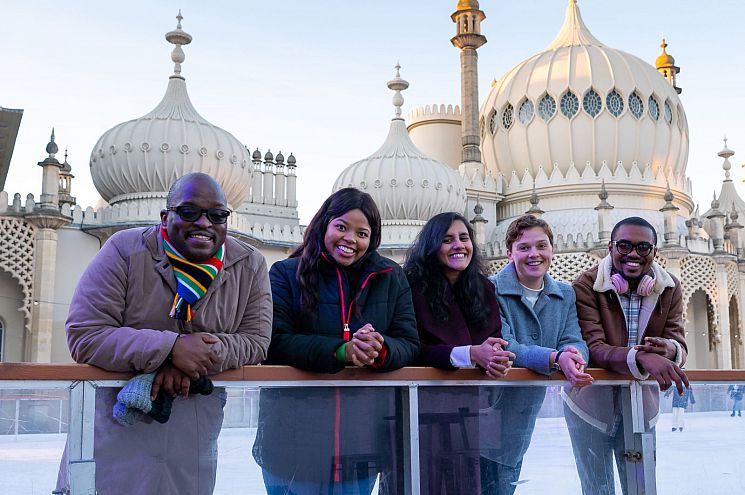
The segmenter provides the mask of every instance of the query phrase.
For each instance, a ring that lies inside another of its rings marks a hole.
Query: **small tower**
[[[475,214],[474,218],[470,220],[474,230],[475,242],[483,254],[486,250],[486,238],[485,225],[489,221],[482,216],[483,208],[478,199],[473,210]]]
[[[58,177],[62,164],[54,157],[58,151],[58,147],[55,141],[55,136],[54,129],[52,129],[50,140],[46,147],[46,151],[49,156],[37,164],[43,169],[42,187],[42,191],[40,199],[40,207],[46,209],[59,209],[58,191],[59,187],[58,181]]]
[[[665,203],[660,210],[663,214],[664,222],[664,247],[673,246],[678,244],[678,237],[676,219],[679,208],[673,204],[674,196],[668,183],[664,197]]]
[[[606,188],[604,178],[601,184],[601,189],[598,196],[601,201],[594,209],[597,211],[598,231],[598,245],[602,250],[611,239],[612,226],[610,222],[610,211],[615,208],[607,201],[609,195]]]
[[[657,58],[655,64],[658,71],[669,83],[679,95],[682,91],[682,89],[676,85],[676,75],[680,72],[680,68],[675,65],[675,60],[673,56],[669,55],[666,51],[667,44],[663,35],[661,43],[662,53]]]
[[[717,198],[715,193],[711,205],[711,209],[707,217],[711,222],[711,230],[710,235],[713,245],[715,253],[721,253],[723,249],[724,233],[724,224],[725,214],[719,210],[720,202]]]
[[[71,167],[67,160],[68,156],[68,152],[65,148],[64,160],[59,173],[58,195],[59,195],[58,199],[60,206],[66,204],[72,207],[76,205],[76,198],[71,195],[71,183],[74,176],[71,172]]]
[[[486,37],[481,34],[480,24],[485,18],[484,12],[479,9],[479,4],[477,0],[458,0],[456,11],[450,16],[457,27],[456,34],[451,40],[452,44],[460,50],[461,68],[462,118],[462,164],[472,163],[481,164],[479,127],[478,68],[478,60],[477,49],[487,42]]]

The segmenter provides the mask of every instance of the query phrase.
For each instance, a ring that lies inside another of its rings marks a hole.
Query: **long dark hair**
[[[460,220],[465,226],[473,244],[472,258],[468,266],[460,275],[452,288],[455,301],[461,308],[468,323],[475,325],[486,325],[489,317],[489,307],[484,302],[483,280],[484,271],[478,247],[475,243],[473,230],[469,222],[461,214],[454,212],[445,212],[435,216],[426,223],[407,253],[404,270],[411,285],[419,289],[427,302],[433,315],[440,321],[447,321],[450,301],[446,300],[448,281],[444,273],[442,265],[438,259],[438,252],[441,247],[445,235],[453,222]]]
[[[301,311],[305,314],[312,314],[319,302],[318,271],[324,247],[324,238],[328,225],[333,219],[337,218],[354,209],[361,210],[371,227],[370,240],[368,248],[365,254],[355,265],[360,265],[373,252],[379,247],[381,240],[381,216],[372,196],[355,188],[344,188],[337,191],[327,198],[305,229],[303,243],[289,257],[300,257],[296,276],[301,293]]]

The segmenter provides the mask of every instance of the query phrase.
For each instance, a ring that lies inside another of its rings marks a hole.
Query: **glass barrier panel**
[[[12,494],[51,493],[55,484],[68,429],[69,389],[13,389],[3,388],[0,380],[0,477],[3,494]]]
[[[656,425],[658,489],[658,495],[731,494],[745,492],[745,409],[743,402],[745,395],[745,382],[726,384],[691,383],[691,387],[681,397],[673,387],[659,396],[661,413]]]
[[[405,464],[402,438],[408,433],[403,424],[404,398],[399,387],[314,387],[296,387],[228,388],[225,417],[218,443],[219,464],[215,494],[249,493],[253,494],[318,493],[336,495],[382,493],[403,493]]]
[[[629,386],[595,385],[580,390],[557,386],[511,384],[507,382],[496,382],[488,386],[423,386],[419,388],[420,485],[422,494],[442,495],[515,493],[520,494],[543,493],[572,494],[581,493],[581,471],[588,482],[597,478],[596,469],[605,469],[604,482],[610,494],[616,486],[620,494],[621,480],[612,460],[615,445],[623,460],[623,440],[621,396],[623,389],[628,396]]]

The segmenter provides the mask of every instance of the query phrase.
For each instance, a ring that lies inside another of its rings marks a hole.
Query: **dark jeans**
[[[522,459],[514,468],[488,459],[482,456],[480,460],[481,486],[481,495],[511,495],[515,492],[516,486],[520,474],[522,463]]]
[[[265,470],[262,470],[265,485],[268,495],[369,495],[375,483],[377,476],[350,481],[346,481],[330,484],[324,484],[313,482],[301,482],[283,479],[276,476]]]
[[[623,494],[627,494],[626,467],[624,456],[624,430],[622,421],[614,435],[609,435],[592,426],[574,413],[568,406],[564,404],[565,417],[572,444],[576,464],[582,488],[583,495],[615,495],[613,464],[614,456],[618,471]]]

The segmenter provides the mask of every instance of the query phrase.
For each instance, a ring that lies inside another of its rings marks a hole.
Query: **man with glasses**
[[[133,426],[123,426],[111,417],[118,389],[99,389],[96,395],[95,448],[97,493],[166,494],[212,494],[217,466],[217,438],[221,429],[226,393],[221,387],[208,396],[188,394],[192,379],[265,360],[270,339],[272,315],[271,293],[265,259],[255,248],[226,235],[229,211],[222,188],[207,174],[195,173],[183,176],[171,186],[159,225],[116,232],[104,245],[81,277],[72,300],[66,327],[69,348],[74,360],[114,371],[142,374],[155,373],[150,398],[154,399],[160,390],[175,398],[168,421],[161,424],[144,415]],[[62,493],[69,486],[64,457],[57,486]]]
[[[579,323],[590,354],[590,366],[630,375],[639,380],[655,379],[663,391],[674,385],[681,395],[689,384],[686,375],[680,368],[685,361],[687,349],[684,337],[682,290],[680,282],[655,262],[657,235],[653,225],[639,217],[629,217],[618,222],[612,230],[608,254],[596,267],[581,274],[574,282]],[[615,457],[623,493],[627,493],[624,429],[632,426],[623,422],[622,409],[623,395],[630,392],[614,385],[570,390],[565,402],[565,412],[584,495],[611,495],[615,493],[612,462]],[[646,431],[652,431],[659,412],[659,392],[655,386],[644,385],[641,389]]]

